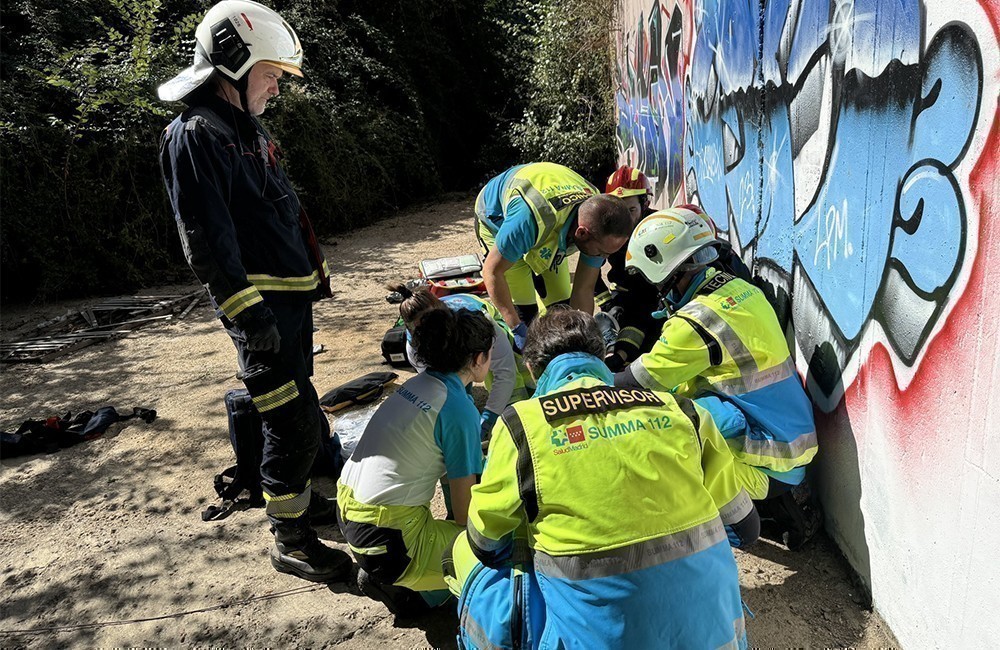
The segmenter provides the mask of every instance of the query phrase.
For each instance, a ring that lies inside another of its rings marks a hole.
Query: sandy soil
[[[129,410],[134,406],[156,408],[160,417],[152,424],[126,422],[102,438],[57,453],[4,460],[0,472],[0,543],[4,549],[0,580],[0,647],[83,647],[162,646],[413,648],[454,647],[455,616],[449,611],[419,621],[395,621],[383,606],[362,597],[352,585],[316,586],[273,571],[266,556],[271,542],[262,510],[240,511],[222,522],[201,522],[200,511],[213,500],[212,475],[233,462],[222,399],[225,390],[238,386],[232,345],[205,304],[184,320],[140,329],[123,339],[98,345],[43,366],[19,365],[3,367],[0,426],[12,431],[22,420],[111,405]],[[471,198],[461,198],[412,211],[325,243],[335,282],[335,298],[316,305],[317,340],[328,350],[317,357],[315,383],[320,393],[365,372],[382,369],[378,343],[394,317],[394,307],[384,302],[384,282],[415,276],[418,259],[478,251],[471,229]],[[883,621],[863,606],[864,598],[832,543],[823,536],[797,554],[763,541],[749,553],[738,553],[745,599],[756,616],[748,625],[752,645],[764,647],[893,647],[897,645]],[[4,310],[5,332],[80,307],[81,301]],[[344,549],[335,527],[324,527],[320,535]],[[163,287],[146,293],[172,293],[192,285]]]

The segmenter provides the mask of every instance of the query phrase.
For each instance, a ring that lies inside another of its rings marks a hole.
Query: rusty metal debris
[[[135,329],[156,322],[163,322],[186,317],[207,294],[202,289],[188,294],[157,296],[138,296],[115,298],[41,323],[21,334],[21,340],[0,343],[0,363],[43,363],[94,344],[121,337]]]

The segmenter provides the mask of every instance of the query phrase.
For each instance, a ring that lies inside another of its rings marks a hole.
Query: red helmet
[[[680,204],[682,205],[672,206],[677,209],[683,209],[692,212],[703,219],[707,224],[715,237],[718,239],[718,229],[712,218],[708,215],[698,206],[694,204]]]
[[[651,199],[653,195],[652,186],[647,178],[639,169],[624,165],[616,170],[608,179],[605,193],[622,198],[634,196],[648,195]]]

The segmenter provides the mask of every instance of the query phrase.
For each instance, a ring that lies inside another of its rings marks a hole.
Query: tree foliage
[[[600,36],[604,6],[595,0],[572,4],[566,0],[385,0],[375,3],[352,0],[274,0],[272,5],[298,30],[305,50],[305,79],[287,82],[263,119],[282,145],[291,176],[320,234],[329,234],[365,224],[411,202],[446,190],[471,189],[511,164],[530,159],[556,160],[592,176],[613,160],[607,34]],[[182,108],[157,101],[154,88],[191,62],[195,26],[212,2],[183,0],[70,0],[57,4],[40,0],[7,0],[0,9],[0,76],[4,89],[0,97],[0,290],[5,301],[124,291],[159,280],[182,265],[180,248],[159,172],[157,150],[161,131]]]

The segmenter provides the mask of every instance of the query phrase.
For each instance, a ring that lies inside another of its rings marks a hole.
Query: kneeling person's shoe
[[[270,554],[272,565],[277,571],[294,575],[306,580],[323,583],[344,580],[351,573],[352,561],[347,553],[327,546],[320,542],[313,531],[311,536],[293,541],[281,541],[277,535]]]
[[[419,593],[402,587],[380,583],[363,569],[359,568],[357,582],[359,590],[370,599],[383,603],[391,613],[399,617],[407,617],[419,615],[429,611],[430,607]]]

